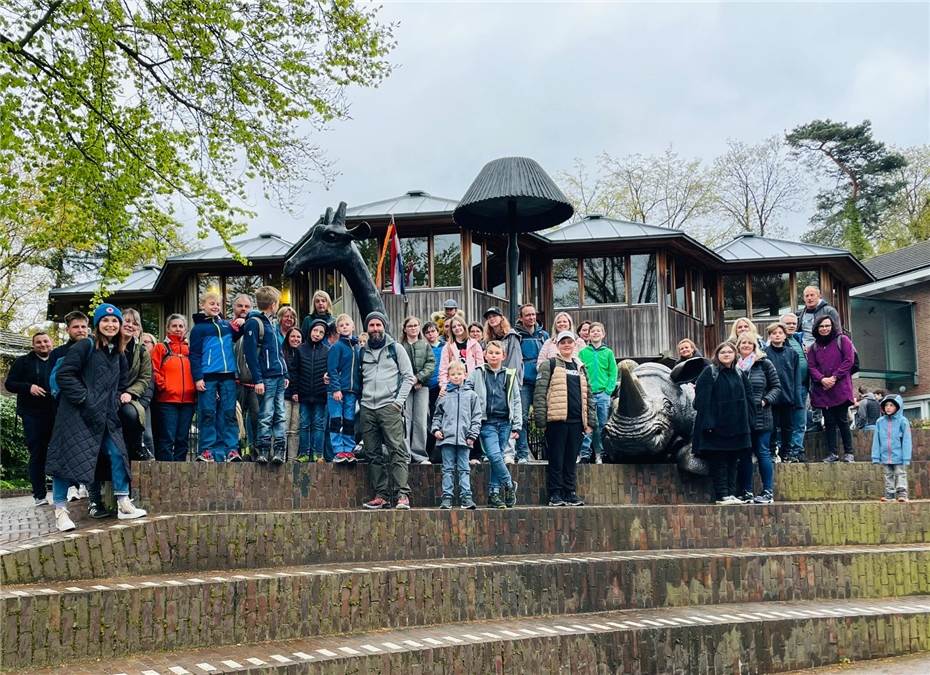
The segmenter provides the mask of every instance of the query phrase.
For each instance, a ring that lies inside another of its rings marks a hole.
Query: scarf
[[[755,351],[749,355],[745,357],[740,357],[737,362],[736,366],[740,371],[748,372],[751,368],[755,360],[756,356]]]

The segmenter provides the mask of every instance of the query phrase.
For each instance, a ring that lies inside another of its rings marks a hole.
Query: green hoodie
[[[596,348],[590,344],[580,351],[579,357],[586,367],[591,387],[592,393],[603,393],[612,394],[616,386],[618,373],[616,358],[611,349],[603,344]]]

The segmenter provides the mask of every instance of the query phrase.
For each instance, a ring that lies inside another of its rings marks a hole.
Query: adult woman
[[[196,402],[196,393],[189,358],[189,347],[185,340],[187,328],[186,318],[179,314],[172,314],[167,320],[165,340],[154,347],[151,353],[153,375],[155,383],[155,398],[157,414],[158,442],[156,450],[156,458],[161,461],[185,461],[189,451],[188,439]]]
[[[477,341],[483,350],[486,348],[487,342],[484,337],[484,328],[479,322],[475,321],[470,323],[468,327],[468,333],[469,337]]]
[[[772,407],[781,397],[780,382],[775,365],[759,347],[752,336],[745,333],[737,338],[736,347],[738,356],[737,369],[746,375],[749,381],[752,396],[749,409],[749,417],[752,434],[752,453],[747,455],[739,464],[739,494],[744,503],[751,502],[765,504],[773,502],[774,486],[774,465],[770,447],[771,432],[773,427]],[[754,497],[752,490],[753,484],[752,457],[753,453],[757,459],[763,489],[761,494]]]
[[[695,357],[699,357],[703,356],[694,341],[689,338],[684,338],[678,342],[676,347],[678,355],[678,363],[682,362]]]
[[[122,352],[122,343],[119,336],[122,323],[120,310],[108,302],[96,307],[93,318],[95,333],[94,340],[80,340],[69,349],[57,371],[56,378],[61,393],[45,470],[53,477],[53,496],[57,528],[61,531],[73,530],[75,526],[67,512],[67,494],[70,484],[94,483],[96,470],[105,468],[105,462],[98,461],[105,456],[108,460],[120,520],[146,516],[146,511],[136,508],[129,499],[129,460],[120,425],[119,406],[132,398],[123,391],[127,374],[127,364]]]
[[[485,321],[484,334],[485,344],[495,340],[501,342],[505,352],[502,367],[507,368],[513,368],[516,372],[518,386],[522,384],[523,378],[523,358],[519,334],[511,326],[508,320],[502,314],[498,307],[490,307],[484,314]]]
[[[829,456],[823,461],[834,462],[839,460],[835,429],[839,429],[844,449],[843,462],[853,462],[852,440],[848,417],[848,409],[853,400],[853,390],[851,372],[855,356],[855,348],[851,340],[839,331],[830,316],[823,316],[813,325],[814,341],[807,354],[808,366],[811,381],[810,398],[812,406],[823,410]]]
[[[732,326],[727,340],[735,344],[738,338],[747,333],[751,334],[755,340],[760,350],[764,349],[764,343],[759,335],[755,325],[749,318],[744,317],[735,320]]]
[[[300,429],[300,408],[297,377],[289,377],[288,386],[284,391],[286,444],[286,461],[295,460],[301,448],[299,435]],[[295,325],[291,326],[283,336],[283,346],[282,351],[289,373],[293,373],[295,360],[299,349],[303,341],[302,333]],[[296,322],[296,313],[294,313],[294,325]]]
[[[327,332],[330,334],[334,333],[333,303],[328,293],[322,290],[318,290],[314,292],[311,301],[311,313],[305,316],[301,324],[301,331],[305,341],[309,341],[309,333],[312,322],[316,319],[321,319],[325,321],[327,326]]]
[[[154,392],[154,385],[151,356],[138,340],[141,330],[141,317],[135,309],[128,308],[122,312],[123,321],[120,331],[122,350],[128,365],[126,387],[123,391],[130,395],[130,400],[120,406],[119,413],[125,442],[130,458],[146,461],[155,459],[150,450],[144,447],[143,436],[148,411]]]
[[[714,351],[711,365],[703,370],[696,383],[694,405],[696,413],[692,443],[693,451],[709,463],[717,504],[727,505],[743,503],[735,496],[738,461],[753,447],[750,420],[750,410],[752,394],[748,378],[736,368],[737,351],[733,344],[727,341],[720,344]]]
[[[545,341],[540,349],[537,361],[538,366],[544,362],[555,356],[559,353],[556,340],[558,334],[565,331],[574,332],[574,324],[570,315],[565,312],[559,312],[554,317],[551,337]],[[575,345],[573,356],[577,357],[580,352],[586,345],[585,341],[579,337],[575,339]]]
[[[147,332],[141,334],[140,341],[147,350],[151,353],[157,343],[157,341],[154,335]]]
[[[290,331],[297,326],[298,317],[294,308],[288,305],[280,308],[276,315],[278,323],[278,337],[282,348],[288,344],[286,338]]]
[[[464,364],[466,369],[466,376],[484,363],[483,351],[479,343],[468,336],[466,323],[456,315],[447,321],[450,337],[443,348],[441,353],[439,375],[439,397],[444,396],[446,385],[448,381],[448,367],[451,362],[458,360]]]
[[[429,414],[429,383],[435,369],[435,357],[432,349],[421,333],[419,318],[409,315],[403,322],[403,334],[400,342],[407,353],[414,373],[415,381],[405,403],[406,441],[411,460],[420,464],[431,464],[427,452],[427,438]]]

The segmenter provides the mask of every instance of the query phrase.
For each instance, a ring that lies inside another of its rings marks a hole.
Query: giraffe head
[[[287,276],[292,276],[301,270],[322,267],[335,267],[340,269],[344,267],[357,265],[360,257],[354,242],[371,236],[371,228],[366,222],[348,231],[345,224],[347,203],[341,201],[335,213],[332,208],[327,208],[325,215],[311,227],[306,238],[294,254],[286,262],[283,273]]]

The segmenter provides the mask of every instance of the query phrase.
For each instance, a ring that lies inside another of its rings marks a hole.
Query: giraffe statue
[[[366,222],[349,231],[345,224],[347,203],[341,201],[335,213],[332,208],[327,208],[325,215],[311,227],[307,234],[303,237],[296,250],[285,263],[284,272],[285,276],[295,276],[299,271],[323,267],[333,267],[339,270],[351,290],[363,318],[373,311],[386,312],[381,296],[376,287],[367,266],[354,241],[367,238],[372,231]]]

